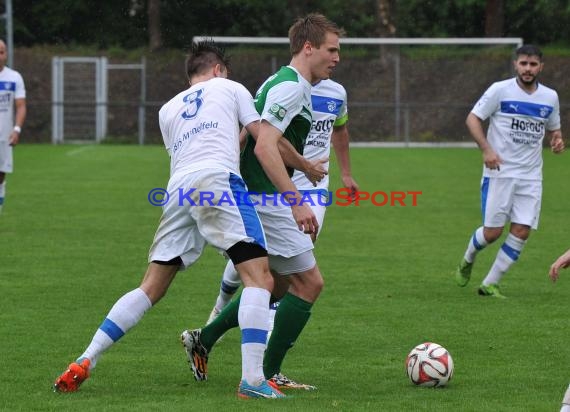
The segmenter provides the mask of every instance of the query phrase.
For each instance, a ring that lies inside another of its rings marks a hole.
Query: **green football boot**
[[[500,291],[498,284],[491,284],[486,286],[482,284],[481,284],[478,290],[478,294],[482,296],[490,296],[498,298],[505,299],[506,297]]]
[[[455,273],[455,277],[457,284],[461,287],[465,287],[468,283],[470,279],[473,266],[473,262],[468,262],[463,258],[461,262],[458,266]]]

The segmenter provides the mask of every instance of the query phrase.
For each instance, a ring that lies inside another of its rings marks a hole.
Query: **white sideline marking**
[[[88,150],[89,150],[93,149],[94,145],[87,145],[89,146],[85,146],[73,149],[65,153],[69,156],[74,156],[82,153]]]

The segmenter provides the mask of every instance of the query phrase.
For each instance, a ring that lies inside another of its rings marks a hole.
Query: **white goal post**
[[[110,107],[117,111],[123,107],[136,106],[138,121],[137,120],[138,144],[144,144],[145,136],[146,101],[146,58],[142,58],[140,64],[110,64],[107,57],[62,57],[54,56],[52,60],[52,143],[84,143],[101,142],[108,136],[109,112]],[[138,100],[134,101],[118,103],[110,99],[109,74],[118,70],[128,70],[138,72],[140,78]],[[123,123],[120,119],[114,123]]]
[[[383,126],[390,122],[390,130],[381,132],[374,130],[370,133],[389,134],[388,139],[374,138],[369,141],[361,138],[367,131],[362,129],[357,135],[351,133],[355,145],[372,146],[473,146],[472,140],[463,137],[455,141],[450,137],[437,141],[440,126],[426,124],[438,116],[432,116],[421,124],[422,130],[418,124],[422,122],[417,115],[418,111],[428,108],[434,112],[445,110],[454,111],[453,117],[459,117],[459,110],[467,116],[467,106],[472,105],[474,96],[466,95],[464,101],[459,101],[453,97],[452,89],[441,88],[440,92],[444,94],[443,102],[439,102],[436,95],[433,101],[417,100],[412,89],[419,86],[409,84],[410,78],[401,58],[400,47],[415,46],[426,48],[429,54],[429,46],[452,47],[460,46],[477,48],[499,46],[503,48],[508,58],[500,58],[500,68],[495,70],[494,78],[483,79],[488,87],[492,81],[500,80],[499,76],[512,73],[510,64],[513,50],[523,45],[523,39],[516,37],[508,38],[340,38],[341,45],[360,47],[376,46],[376,55],[370,59],[380,60],[380,50],[389,50],[389,59],[383,60],[384,64],[388,61],[389,73],[385,67],[379,69],[380,63],[374,62],[375,68],[366,74],[362,72],[363,67],[346,69],[345,66],[350,64],[352,57],[347,57],[349,48],[341,50],[341,62],[332,77],[346,87],[349,95],[349,108],[351,115],[351,131],[363,119],[369,130],[375,128],[371,118],[381,119]],[[251,48],[257,46],[268,46],[289,45],[288,37],[243,37],[202,35],[193,37],[194,41],[212,40],[223,46],[235,48]],[[366,76],[376,76],[375,79],[386,78],[386,84],[378,87],[375,96],[357,89],[366,87]],[[277,70],[278,66],[276,58],[272,58],[268,75]],[[235,72],[235,80],[243,81],[249,73]],[[479,86],[473,93],[480,95],[485,89]],[[452,88],[473,86],[470,84],[460,84]],[[352,114],[355,110],[362,111],[355,118]],[[236,51],[232,49],[229,53],[233,60]],[[432,78],[437,78],[438,72],[431,74]],[[434,64],[436,72],[438,64]],[[460,66],[456,70],[464,70]],[[408,62],[406,67],[413,65]],[[359,86],[354,85],[359,82]]]

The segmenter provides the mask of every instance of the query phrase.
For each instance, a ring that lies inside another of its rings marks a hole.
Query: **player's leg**
[[[456,269],[455,274],[456,283],[460,286],[466,286],[469,282],[476,257],[478,253],[501,236],[503,228],[507,220],[511,204],[511,198],[505,194],[505,183],[508,179],[496,179],[484,177],[481,182],[481,209],[483,221],[483,226],[478,227],[470,237],[464,256],[460,263]]]
[[[90,371],[95,367],[100,355],[115,343],[140,321],[147,310],[160,300],[178,271],[180,259],[179,258],[169,262],[154,262],[150,263],[140,287],[125,294],[115,303],[95,333],[89,345],[80,357],[74,362],[67,369],[55,382],[54,390],[61,392],[72,392],[77,390],[83,381],[89,377]]]
[[[510,232],[507,236],[504,242],[500,248],[495,259],[487,275],[482,282],[479,288],[478,293],[483,296],[492,296],[502,298],[506,297],[500,291],[499,284],[504,275],[509,269],[518,259],[527,240],[530,234],[530,226],[513,223],[511,225]]]
[[[232,301],[216,316],[214,320],[202,328],[200,334],[200,342],[207,352],[210,352],[214,346],[227,331],[231,329],[239,326],[238,313],[241,301],[241,293],[238,293]],[[288,288],[288,281],[284,286],[284,290],[280,291],[274,288],[270,300],[270,310],[277,301],[284,296]],[[280,275],[277,279],[283,278]],[[271,315],[269,318],[271,323]]]
[[[327,199],[321,197],[326,196],[320,191],[314,193],[310,192],[311,208],[316,218],[319,225],[319,230],[316,235],[312,234],[310,239],[315,243],[322,232],[326,210]],[[269,340],[273,330],[274,329],[275,317],[280,301],[276,300],[270,304],[269,328],[268,339]],[[281,292],[274,289],[273,296],[284,296],[286,289]],[[299,385],[284,376],[281,376],[281,382],[290,381],[292,384]],[[281,276],[273,277],[280,280]],[[304,195],[306,194],[302,191],[301,191]]]
[[[511,222],[510,231],[504,242],[498,252],[495,260],[489,272],[483,281],[479,291],[480,294],[485,296],[490,295],[500,297],[504,297],[499,291],[498,286],[504,275],[509,269],[518,259],[530,234],[531,228],[536,229],[538,225],[538,221],[540,212],[542,187],[540,182],[530,181],[516,181],[515,188],[510,216]]]
[[[280,392],[270,387],[265,380],[261,364],[266,345],[266,338],[268,327],[270,292],[273,287],[273,279],[269,270],[267,255],[265,234],[258,215],[252,203],[242,204],[237,207],[229,207],[223,205],[205,208],[194,208],[192,212],[201,234],[211,245],[225,251],[240,274],[244,287],[238,308],[238,320],[242,336],[242,380],[237,394],[242,397],[270,397],[283,396]],[[234,205],[238,204],[236,198],[244,199],[247,194],[245,184],[239,176],[232,174],[227,174],[204,171],[202,181],[207,183],[207,190],[217,193],[232,196],[234,200]],[[204,349],[200,337],[201,331],[184,331],[182,337],[196,380],[207,380],[207,356],[195,361],[200,354],[194,348]],[[188,333],[197,340],[184,341]],[[200,191],[200,184],[196,186]]]
[[[263,369],[259,367],[263,362],[263,357],[265,352],[269,325],[269,311],[270,291],[273,287],[273,279],[270,273],[267,259],[256,258],[236,264],[244,285],[241,296],[239,308],[238,318],[242,336],[241,346],[242,352],[242,378],[238,392],[239,397],[259,397],[260,392],[262,397],[270,396],[274,393],[278,396],[283,396],[280,392],[269,386],[263,374]]]
[[[12,173],[13,169],[12,163],[13,151],[8,141],[0,141],[0,213],[1,213],[5,201],[6,191],[6,173]]]
[[[280,373],[282,363],[288,351],[294,344],[310,318],[312,306],[318,297],[324,285],[324,281],[313,256],[312,251],[308,251],[293,258],[270,257],[271,264],[281,275],[286,277],[289,283],[289,290],[281,300],[276,312],[273,331],[269,340],[264,359],[264,373],[266,377],[271,378]],[[292,267],[298,269],[293,273],[288,273],[287,267]]]
[[[244,288],[240,295],[231,301],[213,321],[201,329],[189,330],[184,331],[181,336],[182,342],[186,350],[191,368],[196,380],[207,380],[207,365],[209,354],[217,341],[230,329],[239,326],[242,332],[242,378],[238,390],[238,396],[246,398],[251,397],[282,397],[281,393],[268,385],[259,366],[262,362],[265,350],[269,323],[269,291],[272,287],[272,281],[268,283],[265,274],[269,273],[267,260],[259,257],[236,264],[244,284]],[[254,247],[254,244],[240,242],[236,247]]]
[[[230,302],[241,285],[241,281],[240,276],[232,261],[228,259],[223,275],[218,296],[214,307],[211,312],[206,325],[210,324]]]

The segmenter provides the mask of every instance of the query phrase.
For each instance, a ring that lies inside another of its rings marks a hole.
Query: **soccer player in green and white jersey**
[[[310,104],[311,84],[328,78],[339,60],[339,40],[342,30],[320,14],[311,14],[306,17],[298,19],[289,31],[291,53],[293,57],[289,66],[283,67],[263,84],[256,95],[256,107],[261,116],[259,136],[256,142],[250,135],[242,155],[241,171],[249,190],[260,194],[252,197],[266,233],[271,269],[277,273],[273,298],[281,301],[275,317],[275,325],[264,356],[264,374],[269,379],[280,373],[282,362],[287,352],[293,345],[309,319],[312,307],[321,292],[324,281],[312,252],[313,246],[311,238],[305,234],[317,234],[319,223],[307,203],[301,203],[302,196],[292,181],[293,169],[286,167],[278,149],[279,140],[284,136],[301,154],[312,123]],[[203,380],[206,375],[207,355],[217,341],[229,328],[234,327],[237,318],[233,302],[212,323],[200,330],[184,331],[182,337],[196,380]]]
[[[349,146],[347,95],[345,88],[340,84],[330,79],[319,81],[312,89],[311,94],[312,118],[312,126],[304,145],[303,156],[310,161],[323,162],[324,167],[328,170],[328,159],[331,148],[331,142],[334,148],[339,166],[344,187],[351,192],[358,192],[358,185],[352,177],[350,165]],[[313,183],[301,170],[295,170],[292,180],[308,202],[316,216],[320,228],[318,234],[322,232],[326,208],[329,203],[328,195],[329,179],[327,174],[320,182]],[[229,260],[225,269],[216,303],[209,316],[207,324],[211,323],[231,300],[241,285],[239,274]],[[313,389],[310,385],[300,384],[289,379],[282,374],[273,378],[282,387],[292,388]],[[274,316],[279,302],[274,302],[270,308],[270,334],[272,330]]]

